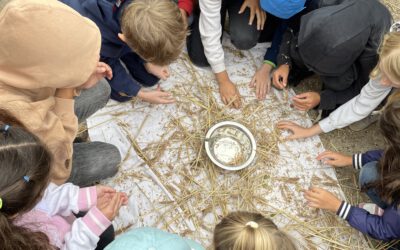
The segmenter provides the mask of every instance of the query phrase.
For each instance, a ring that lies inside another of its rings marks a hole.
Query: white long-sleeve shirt
[[[319,125],[322,131],[326,133],[336,129],[345,127],[368,116],[384,99],[391,91],[391,87],[380,85],[380,76],[375,79],[370,79],[368,83],[364,86],[359,94],[349,101],[341,106],[333,112],[326,118],[319,122]]]
[[[201,10],[199,22],[199,29],[204,50],[205,55],[214,73],[218,73],[225,71],[224,54],[221,42],[222,29],[221,22],[221,17],[220,12],[221,8],[222,0],[199,0],[200,10]]]

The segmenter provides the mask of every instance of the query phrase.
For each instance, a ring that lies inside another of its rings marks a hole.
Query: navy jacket
[[[100,29],[102,37],[101,54],[101,60],[109,65],[113,71],[113,78],[109,82],[113,91],[119,93],[124,93],[125,97],[121,97],[120,101],[126,101],[137,95],[141,87],[138,81],[131,77],[122,65],[120,59],[130,57],[136,57],[132,60],[137,60],[138,58],[143,62],[125,43],[118,38],[118,33],[121,33],[120,18],[123,10],[132,0],[61,0],[61,1],[74,9],[82,15],[94,21]]]
[[[392,205],[386,208],[382,216],[374,215],[363,209],[358,207],[352,206],[348,202],[343,201],[337,213],[341,218],[347,220],[350,225],[363,233],[368,235],[373,238],[387,241],[395,239],[400,239],[400,212],[396,206]],[[359,169],[367,163],[373,161],[377,161],[382,157],[383,151],[381,150],[375,150],[373,151],[369,151],[363,154],[357,154],[353,155],[353,168]]]

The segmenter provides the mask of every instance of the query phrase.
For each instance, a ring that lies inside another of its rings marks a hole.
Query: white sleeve
[[[225,70],[224,57],[224,52],[222,47],[221,40],[222,31],[220,10],[221,8],[222,0],[199,0],[199,3],[201,11],[199,21],[199,29],[203,46],[204,48],[204,52],[209,64],[210,64],[214,73],[218,73]]]
[[[66,234],[64,239],[64,243],[61,248],[63,250],[88,250],[95,249],[99,240],[99,236],[111,225],[111,221],[108,220],[97,207],[92,207],[85,216],[74,221],[71,228],[71,231]]]
[[[361,90],[360,94],[341,106],[326,118],[319,122],[319,125],[322,131],[326,133],[336,129],[345,127],[368,116],[384,99],[391,91],[391,87],[380,85],[380,76],[375,79],[371,79]]]
[[[46,189],[42,199],[36,206],[36,210],[37,209],[44,211],[51,216],[58,214],[58,215],[67,216],[71,215],[73,213],[77,213],[80,211],[86,211],[97,203],[97,195],[95,186],[81,189],[77,186],[70,183],[64,184],[58,187],[55,183],[50,183]]]

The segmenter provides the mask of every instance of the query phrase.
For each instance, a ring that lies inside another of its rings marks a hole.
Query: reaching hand
[[[103,200],[99,203],[97,204],[97,208],[111,221],[116,217],[118,213],[120,208],[122,205],[126,205],[128,201],[128,198],[126,194],[121,192],[117,192],[112,195],[109,200]]]
[[[305,128],[293,122],[289,121],[281,121],[277,123],[277,128],[282,130],[283,129],[289,130],[292,134],[292,135],[287,136],[286,139],[290,140],[302,138],[305,138],[313,135],[311,129],[312,128]]]
[[[336,167],[340,167],[351,166],[352,164],[352,157],[347,156],[336,152],[329,151],[325,151],[317,156],[317,160],[319,160],[323,162],[325,164],[331,165]]]
[[[289,65],[285,64],[284,65],[280,65],[273,73],[273,84],[276,88],[281,89],[285,88],[287,86],[289,73],[290,70]]]
[[[237,109],[240,108],[241,104],[240,94],[235,85],[228,79],[228,81],[222,82],[219,85],[219,89],[220,95],[222,100],[225,105],[231,105],[235,108]]]
[[[147,102],[155,104],[170,104],[175,102],[175,100],[171,93],[163,91],[160,86],[159,84],[156,90],[148,91],[140,90],[138,94],[138,97],[144,101]]]
[[[264,100],[269,92],[270,91],[271,83],[270,73],[272,69],[272,66],[268,64],[263,64],[255,73],[251,81],[249,86],[256,89],[256,96],[258,100]]]
[[[105,77],[110,80],[111,80],[113,76],[111,67],[105,63],[101,62],[98,62],[96,67],[94,71],[87,81],[77,88],[80,89],[87,89],[91,88],[97,84],[101,79]]]
[[[144,65],[148,73],[152,74],[160,79],[165,80],[170,76],[169,66],[161,66],[150,63],[145,63]]]
[[[294,107],[300,110],[305,111],[309,110],[319,105],[320,101],[320,94],[316,92],[307,92],[294,96],[292,99]]]
[[[308,204],[310,207],[326,209],[332,211],[332,212],[336,212],[339,208],[341,204],[341,201],[334,195],[330,192],[320,188],[315,187],[311,187],[310,189],[305,191],[305,195],[304,196],[308,202]]]
[[[239,14],[242,14],[248,6],[249,9],[250,7],[250,12],[249,25],[252,25],[253,22],[255,17],[257,17],[257,30],[263,30],[264,26],[267,16],[265,12],[260,8],[259,0],[244,0],[244,1],[239,11]]]

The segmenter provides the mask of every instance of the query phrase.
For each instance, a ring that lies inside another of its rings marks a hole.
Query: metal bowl
[[[215,165],[227,170],[239,170],[248,167],[254,160],[256,152],[256,145],[254,137],[250,131],[244,126],[236,122],[229,121],[225,121],[216,124],[209,129],[205,138],[205,147],[207,155]]]

